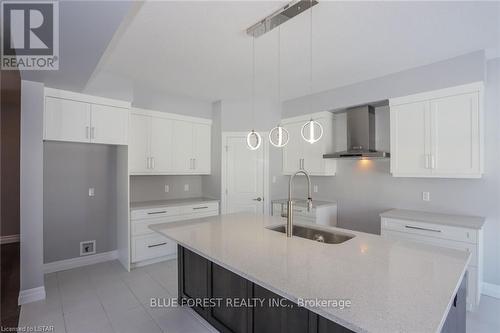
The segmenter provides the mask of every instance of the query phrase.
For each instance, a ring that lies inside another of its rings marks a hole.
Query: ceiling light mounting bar
[[[258,22],[247,29],[246,31],[248,35],[256,38],[268,32],[310,8],[315,5],[318,4],[318,0],[294,0],[278,10]]]

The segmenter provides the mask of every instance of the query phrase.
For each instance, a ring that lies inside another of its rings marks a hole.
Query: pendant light
[[[255,34],[253,34],[252,39],[252,53],[253,51],[252,60],[252,123],[255,127]],[[247,144],[250,150],[257,150],[260,146],[262,142],[262,139],[259,133],[252,129],[247,136]]]
[[[272,145],[278,148],[285,147],[289,140],[289,132],[279,124],[269,132],[269,140]],[[278,27],[278,95],[278,103],[280,109],[281,107],[281,42],[281,27]]]
[[[311,118],[311,119],[302,126],[301,131],[301,135],[304,140],[309,143],[313,144],[317,142],[322,138],[323,132],[323,128],[321,124]],[[313,26],[313,11],[312,13],[313,1],[311,0],[310,12],[310,96],[310,111],[312,114],[313,106],[312,108],[313,78],[313,69],[312,65],[313,59],[313,38],[312,34]]]

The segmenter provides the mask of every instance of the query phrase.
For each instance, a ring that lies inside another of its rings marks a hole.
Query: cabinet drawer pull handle
[[[152,245],[148,245],[148,248],[151,248],[165,245],[168,243],[164,242],[162,243],[160,243]]]
[[[193,210],[206,209],[209,207],[207,206],[204,206],[200,207],[194,207]]]
[[[414,226],[409,225],[405,225],[405,228],[412,229],[427,231],[436,232],[441,232],[441,230],[435,229],[426,228]]]
[[[146,213],[149,215],[160,214],[167,213],[167,211],[165,210],[163,211],[150,212]]]

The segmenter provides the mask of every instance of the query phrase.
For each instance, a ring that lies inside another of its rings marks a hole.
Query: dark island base
[[[352,331],[288,300],[284,299],[278,295],[228,270],[181,246],[178,246],[178,279],[179,297],[182,303],[190,306],[200,315],[218,330],[225,333],[280,333],[347,333]],[[465,333],[465,278],[461,285],[441,333]],[[236,300],[247,300],[248,306],[227,306],[227,299]],[[203,305],[195,302],[206,301]],[[262,301],[251,302],[257,299]],[[207,304],[211,300],[212,304]]]

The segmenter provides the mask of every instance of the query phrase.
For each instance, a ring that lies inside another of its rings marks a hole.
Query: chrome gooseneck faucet
[[[292,199],[292,186],[293,180],[297,174],[301,174],[305,175],[307,179],[308,183],[307,211],[310,211],[312,207],[311,184],[310,177],[307,171],[301,169],[295,173],[290,177],[289,184],[289,193],[287,210],[287,214],[286,237],[292,237],[293,233],[293,207],[294,203]]]

